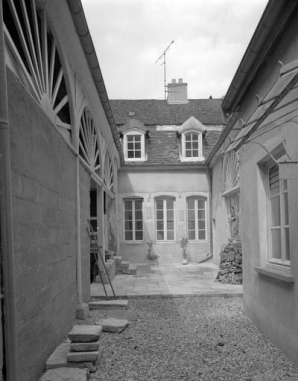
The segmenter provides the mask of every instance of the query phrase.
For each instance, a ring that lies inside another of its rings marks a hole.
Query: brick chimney
[[[172,79],[172,83],[168,83],[168,93],[167,102],[170,104],[184,104],[188,103],[187,90],[187,83],[184,83],[182,78],[180,78],[177,83],[176,79]]]

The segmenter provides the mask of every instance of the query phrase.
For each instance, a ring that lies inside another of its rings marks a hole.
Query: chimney
[[[167,102],[170,104],[184,104],[188,103],[187,92],[187,83],[184,83],[182,78],[179,78],[177,83],[176,79],[172,79],[172,83],[169,83],[167,89],[168,89],[168,93]]]

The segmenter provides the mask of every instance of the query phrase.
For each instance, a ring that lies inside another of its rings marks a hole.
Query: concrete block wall
[[[75,191],[76,187],[75,174],[75,158],[56,129],[37,103],[26,91],[16,78],[8,71],[9,118],[11,133],[11,153],[13,204],[16,298],[18,351],[20,381],[30,381],[37,379],[43,369],[46,359],[67,334],[74,321],[77,303],[76,282],[76,232]]]
[[[81,222],[81,247],[82,275],[82,283],[83,301],[86,302],[89,300],[90,294],[90,242],[87,231],[87,228],[89,228],[87,220],[90,219],[90,176],[89,174],[83,165],[80,165],[79,171],[80,179],[80,196],[81,214],[80,218]]]

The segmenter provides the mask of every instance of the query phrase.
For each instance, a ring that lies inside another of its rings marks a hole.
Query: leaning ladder
[[[90,241],[91,246],[91,250],[94,256],[95,256],[95,260],[98,266],[100,278],[103,286],[106,298],[108,300],[108,296],[106,288],[99,264],[99,257],[101,261],[106,273],[112,292],[115,299],[117,299],[116,295],[113,288],[104,260],[101,254],[99,245],[98,244],[97,238],[91,225],[90,220],[87,220],[89,225],[89,231],[87,227],[87,230]]]

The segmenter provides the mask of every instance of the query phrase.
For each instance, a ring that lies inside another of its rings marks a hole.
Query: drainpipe
[[[2,270],[4,293],[4,315],[5,333],[4,331],[6,380],[9,381],[16,381],[18,378],[16,320],[15,291],[14,259],[13,238],[12,195],[11,176],[10,153],[10,143],[8,113],[8,104],[4,42],[3,14],[2,1],[0,0],[0,94],[0,207],[2,262]]]
[[[212,193],[213,195],[212,188],[212,177],[210,172],[211,172],[210,168],[207,166],[206,165],[206,170],[207,178],[209,189],[209,227],[210,235],[209,233],[210,241],[210,254],[214,255],[213,250],[213,234],[212,215]]]

